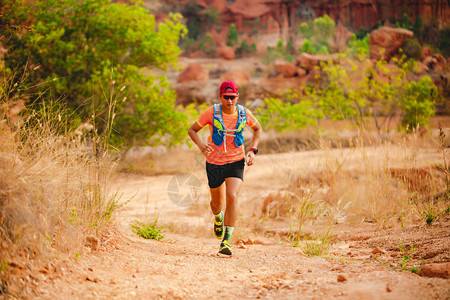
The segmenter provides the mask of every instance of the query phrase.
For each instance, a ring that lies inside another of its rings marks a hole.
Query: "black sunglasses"
[[[238,96],[233,96],[225,95],[224,98],[226,100],[233,100]]]

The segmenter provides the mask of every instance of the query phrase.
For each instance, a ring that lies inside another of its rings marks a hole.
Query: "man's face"
[[[222,103],[222,107],[223,106],[231,108],[236,105],[238,98],[238,94],[236,93],[230,92],[226,92],[222,94],[219,94]]]

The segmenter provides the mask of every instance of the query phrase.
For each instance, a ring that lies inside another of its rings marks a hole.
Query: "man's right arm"
[[[188,133],[189,135],[192,140],[198,147],[204,155],[208,155],[209,153],[213,151],[213,148],[208,144],[203,143],[200,138],[197,132],[203,128],[197,123],[199,122],[196,122],[189,128]]]

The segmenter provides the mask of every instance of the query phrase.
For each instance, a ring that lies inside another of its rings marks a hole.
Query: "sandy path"
[[[423,278],[409,272],[395,272],[384,266],[379,258],[371,256],[371,248],[361,246],[359,241],[345,241],[334,244],[329,258],[316,257],[310,258],[302,255],[300,249],[272,239],[268,245],[247,245],[245,249],[233,248],[234,254],[230,259],[217,256],[218,242],[212,235],[211,215],[193,214],[191,209],[175,205],[168,194],[168,187],[174,175],[145,177],[140,176],[121,177],[116,184],[125,199],[132,198],[118,220],[120,233],[112,237],[113,243],[105,244],[100,251],[80,257],[61,277],[55,276],[47,285],[43,285],[35,292],[43,298],[78,299],[134,298],[138,299],[161,298],[167,299],[241,298],[324,299],[334,298],[345,299],[448,299],[450,295],[450,280]],[[283,187],[288,177],[295,175],[304,170],[316,170],[322,165],[324,154],[320,151],[303,152],[258,156],[257,164],[246,170],[244,187],[241,193],[242,205],[262,198],[268,191]],[[208,233],[196,237],[181,230],[179,234],[167,233],[162,241],[146,240],[131,235],[129,224],[136,219],[144,219],[158,211],[161,223],[174,221],[185,226],[198,226]],[[356,166],[361,159],[373,159],[383,148],[368,149],[364,155],[349,149],[335,150],[326,157],[339,160],[348,168]],[[202,183],[198,191],[198,202],[207,208],[208,194],[204,172],[200,167],[190,172]],[[439,161],[440,157],[430,152],[422,151],[418,155],[422,161]],[[348,251],[354,252],[351,259],[345,258]],[[370,227],[362,232],[375,232],[375,228]],[[183,195],[192,191],[188,188],[180,191]],[[337,282],[338,275],[343,275],[344,282]]]

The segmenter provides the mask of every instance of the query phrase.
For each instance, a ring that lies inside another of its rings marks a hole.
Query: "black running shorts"
[[[239,178],[243,181],[244,167],[245,163],[245,159],[243,159],[238,161],[222,165],[217,165],[206,162],[206,170],[208,179],[208,183],[210,188],[216,188],[222,185],[226,178],[233,177]]]

